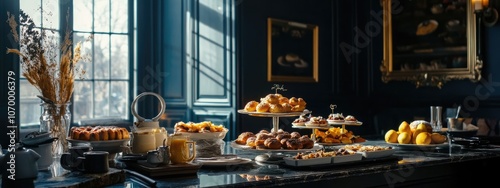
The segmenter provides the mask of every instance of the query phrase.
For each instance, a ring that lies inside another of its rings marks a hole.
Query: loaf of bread
[[[70,138],[75,140],[96,141],[118,140],[125,139],[129,139],[130,135],[127,129],[122,127],[108,126],[83,126],[81,127],[72,127],[70,133]]]

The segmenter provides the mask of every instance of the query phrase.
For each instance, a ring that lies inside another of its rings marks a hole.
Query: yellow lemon
[[[411,131],[407,131],[409,132],[400,132],[400,134],[399,134],[397,139],[399,144],[409,144],[411,141],[411,133],[412,135]]]
[[[421,123],[419,124],[418,124],[416,128],[417,130],[421,130],[425,132],[429,131],[427,130],[427,126],[425,124]]]
[[[420,133],[416,136],[416,140],[415,141],[417,145],[426,145],[430,144],[432,140],[431,138],[431,134],[427,132],[422,132]]]
[[[416,144],[416,138],[419,133],[424,132],[425,132],[425,130],[417,129],[416,128],[412,134],[412,142],[410,143],[415,144]]]
[[[398,129],[400,133],[405,132],[411,132],[410,124],[405,121],[404,121],[399,125]]]
[[[438,133],[432,133],[431,136],[431,141],[432,139],[431,143],[436,144],[441,144],[445,142],[446,140],[446,136]]]
[[[385,135],[385,141],[389,143],[396,143],[398,142],[397,138],[398,140],[398,133],[394,130],[390,129],[392,130],[387,131]]]

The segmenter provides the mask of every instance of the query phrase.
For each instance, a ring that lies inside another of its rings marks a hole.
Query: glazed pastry
[[[273,94],[269,94],[262,100],[265,100],[260,102],[266,102],[272,104],[279,104],[279,99],[280,95]]]
[[[302,149],[303,147],[302,143],[298,140],[300,139],[291,138],[286,141],[287,149],[294,149],[292,150]]]
[[[301,134],[297,132],[293,132],[289,135],[291,135],[291,138],[296,138],[297,139],[301,137]]]
[[[298,105],[300,106],[304,106],[305,107],[307,103],[306,102],[303,98],[298,98],[297,101],[298,101]]]
[[[281,105],[283,109],[283,112],[291,112],[292,110],[292,106],[288,103],[285,103],[281,104]]]
[[[287,149],[287,141],[291,138],[284,138],[280,140],[281,146],[283,149]]]
[[[83,126],[81,127],[72,127],[70,131],[69,135],[71,139],[80,140],[93,141],[97,141],[118,140],[131,138],[127,129],[122,127],[108,126]]]
[[[286,133],[282,134],[278,134],[276,137],[276,139],[281,140],[285,138],[291,138],[291,135],[289,134],[284,134]]]
[[[280,98],[279,96],[279,104],[283,104],[281,105],[285,104],[289,104],[289,99],[286,97],[281,96]]]
[[[261,113],[268,112],[269,108],[270,108],[270,104],[266,102],[262,102],[258,104],[256,108],[256,111]]]
[[[266,148],[271,149],[281,149],[281,145],[280,141],[279,141],[275,138],[267,138],[264,143],[264,146],[265,144]]]
[[[285,112],[283,106],[279,104],[271,104],[269,110],[269,112],[274,113],[281,113]]]
[[[292,106],[296,106],[299,105],[298,99],[295,97],[291,97],[289,100],[289,104]]]
[[[258,132],[260,133],[268,133],[270,132],[264,129],[263,129]]]
[[[256,136],[251,132],[245,132],[241,133],[235,141],[238,144],[242,145],[246,145],[247,143],[247,139],[251,137],[252,137]]]
[[[266,133],[260,133],[256,135],[255,145],[257,146],[262,145],[264,145],[265,140],[268,138],[273,138],[275,137],[270,134]]]
[[[249,102],[245,105],[244,110],[248,112],[255,112],[258,104],[260,104],[256,101],[251,101]]]
[[[255,143],[256,139],[255,135],[254,137],[249,137],[246,141],[246,145],[249,146],[253,148],[254,147],[256,147]]]
[[[291,111],[296,112],[300,112],[305,110],[305,106],[297,105],[293,106],[292,104],[292,108]]]
[[[299,138],[299,140],[302,144],[303,145],[303,149],[310,149],[314,147],[314,141],[310,139],[307,135],[303,135],[303,136]]]

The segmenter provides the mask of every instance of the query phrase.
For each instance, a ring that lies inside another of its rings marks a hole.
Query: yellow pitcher
[[[189,136],[177,134],[172,134],[168,139],[168,140],[170,147],[170,160],[172,164],[185,164],[192,161],[196,156],[196,149],[195,142],[189,140]]]

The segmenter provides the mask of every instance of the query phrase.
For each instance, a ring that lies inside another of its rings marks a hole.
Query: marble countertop
[[[447,165],[457,163],[463,163],[468,161],[483,160],[494,158],[500,159],[500,148],[466,149],[455,147],[450,150],[447,146],[442,148],[429,150],[428,148],[410,148],[413,150],[403,150],[396,148],[395,154],[391,157],[378,160],[367,161],[342,165],[333,165],[314,167],[292,167],[282,164],[263,164],[254,162],[243,165],[232,165],[213,167],[202,167],[197,174],[189,177],[172,177],[158,178],[154,179],[157,187],[271,187],[295,185],[323,181],[336,180],[349,177],[384,173],[397,171],[404,167],[410,167],[413,169],[419,169],[426,166]],[[236,154],[240,157],[247,158],[254,160],[257,155],[266,154],[261,152],[238,150],[233,148],[226,142],[224,154]],[[145,185],[128,174],[124,181],[107,187],[143,187]],[[35,181],[35,185],[42,185],[43,180],[40,177],[47,177],[49,172],[39,171],[39,178]],[[388,145],[383,141],[366,141],[363,145]],[[78,181],[73,177],[72,181]]]

